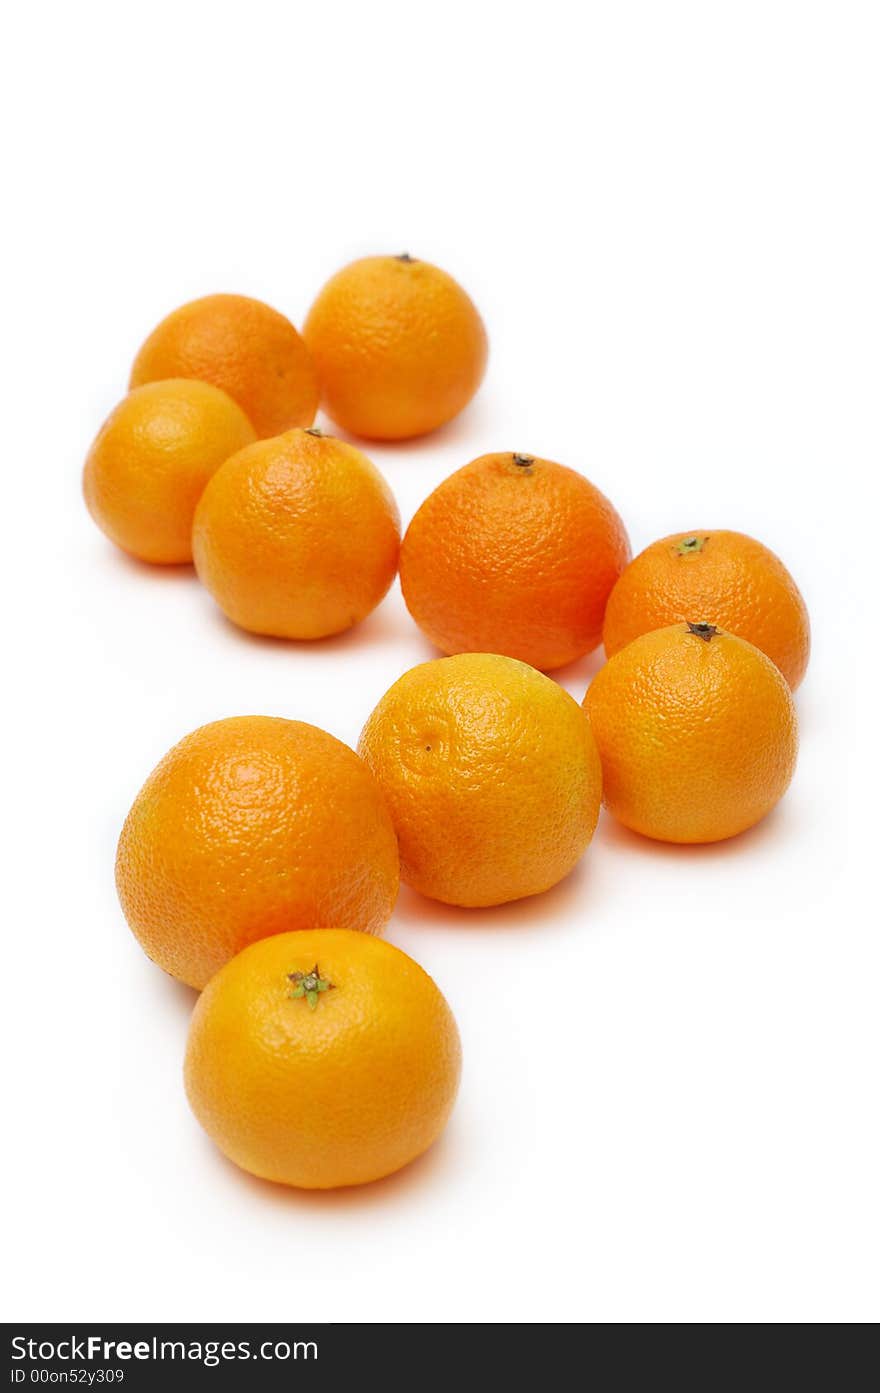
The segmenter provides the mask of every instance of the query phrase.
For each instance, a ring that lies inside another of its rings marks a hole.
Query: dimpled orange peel
[[[584,477],[566,466],[528,454],[506,452],[481,456],[451,475],[423,502],[406,531],[400,557],[401,586],[408,609],[427,637],[446,653],[490,651],[517,658],[542,670],[553,670],[593,650],[600,642],[606,602],[630,555],[624,525],[608,499]]]
[[[269,935],[328,922],[369,933],[381,933],[397,897],[399,866],[396,838],[381,791],[364,762],[347,746],[313,725],[274,717],[242,716],[213,722],[189,734],[164,757],[136,797],[120,836],[116,867],[117,886],[124,914],[145,952],[164,970],[200,989],[216,971],[247,944]]]

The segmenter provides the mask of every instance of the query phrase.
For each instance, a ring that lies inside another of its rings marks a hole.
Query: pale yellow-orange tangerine
[[[467,654],[423,663],[402,676],[382,698],[364,726],[358,747],[385,795],[399,840],[402,878],[422,894],[451,904],[470,907],[493,905],[544,892],[571,872],[590,842],[597,821],[601,792],[601,768],[590,725],[577,702],[550,678],[523,663],[495,654]]]
[[[192,522],[198,500],[215,471],[231,455],[255,440],[255,433],[245,413],[226,393],[204,382],[174,379],[149,384],[131,391],[108,417],[91,448],[84,466],[83,487],[86,504],[96,524],[119,547],[143,561],[159,564],[180,564],[192,560]]]

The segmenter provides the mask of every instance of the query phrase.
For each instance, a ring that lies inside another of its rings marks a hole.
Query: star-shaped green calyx
[[[315,1009],[318,1003],[319,995],[333,988],[335,984],[322,977],[317,962],[312,969],[306,973],[296,971],[288,974],[288,979],[292,985],[289,995],[291,999],[305,998],[311,1009]]]

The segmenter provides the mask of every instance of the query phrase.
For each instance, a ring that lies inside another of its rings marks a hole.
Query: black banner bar
[[[185,1389],[282,1389],[336,1387],[339,1378],[349,1375],[359,1384],[367,1377],[385,1388],[403,1386],[416,1389],[423,1377],[473,1370],[474,1357],[491,1363],[493,1382],[508,1371],[520,1380],[531,1372],[545,1380],[550,1368],[561,1368],[577,1355],[578,1328],[570,1326],[571,1340],[558,1338],[567,1328],[553,1327],[554,1358],[549,1359],[545,1327],[469,1325],[465,1326],[320,1324],[195,1324],[97,1323],[4,1323],[6,1362],[5,1384],[9,1389],[68,1388],[106,1390],[157,1389],[164,1378]]]

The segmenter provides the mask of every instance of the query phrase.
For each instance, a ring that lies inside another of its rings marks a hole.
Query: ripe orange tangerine
[[[318,405],[318,386],[315,368],[306,346],[292,323],[277,311],[259,300],[232,294],[214,294],[184,304],[163,319],[140,348],[132,368],[130,384],[133,388],[158,379],[178,377],[204,380],[226,391],[243,409],[260,437],[272,436],[293,427],[311,425]]]
[[[229,619],[247,631],[291,639],[312,640],[342,632],[366,617],[384,597],[396,574],[399,549],[399,514],[388,484],[369,459],[354,446],[309,427],[255,443],[229,459],[210,482],[197,508],[193,529],[193,554],[198,575]]]
[[[607,599],[630,556],[624,524],[607,498],[583,476],[566,466],[528,454],[504,452],[482,456],[452,474],[423,502],[406,531],[400,557],[401,586],[408,609],[427,637],[445,653],[493,652],[516,658],[544,671],[555,669],[591,651],[599,644]]]
[[[362,731],[358,747],[384,792],[399,840],[402,878],[421,893],[444,902],[469,907],[495,905],[545,891],[569,874],[587,848],[597,824],[601,793],[601,771],[595,741],[583,711],[561,686],[528,665],[496,654],[465,654],[423,663],[402,676],[381,699]]]
[[[807,666],[810,647],[810,627],[806,606],[794,580],[779,558],[763,544],[742,533],[724,530],[699,530],[665,537],[646,548],[626,568],[611,592],[604,619],[604,644],[609,658],[639,635],[695,615],[754,644],[771,658],[794,690],[800,684]]]
[[[157,564],[185,563],[192,560],[191,531],[196,505],[213,472],[231,455],[255,440],[255,432],[243,411],[225,392],[205,382],[176,379],[151,383],[130,392],[109,416],[91,447],[84,466],[83,487],[87,507],[97,525],[119,547],[142,560]]]
[[[639,636],[609,660],[594,679],[584,699],[602,762],[605,806],[626,826],[651,838],[678,843],[716,842],[736,835],[764,818],[784,794],[793,776],[797,751],[797,723],[792,694],[783,676],[767,656],[749,642],[700,621],[674,625]]]
[[[443,1131],[456,1097],[461,1069],[461,1047],[453,1013],[431,978],[407,954],[385,942],[345,930],[321,929],[298,933],[282,933],[255,943],[229,962],[208,984],[194,1010],[186,1053],[185,1076],[187,1095],[196,1117],[221,1150],[241,1168],[265,1179],[292,1186],[322,1189],[366,1183],[388,1175],[422,1154]]]
[[[151,774],[131,807],[119,840],[116,868],[117,887],[125,917],[147,955],[166,971],[198,989],[244,946],[269,935],[331,922],[370,933],[381,933],[396,900],[399,878],[398,844],[381,791],[365,764],[344,744],[315,726],[279,718],[246,716],[223,719],[195,730],[170,751]]]
[[[422,435],[449,421],[466,406],[482,382],[488,354],[486,332],[474,304],[458,283],[441,268],[405,255],[364,257],[343,268],[322,288],[307,317],[303,335],[316,363],[325,410],[340,427],[362,437],[393,440]]]

